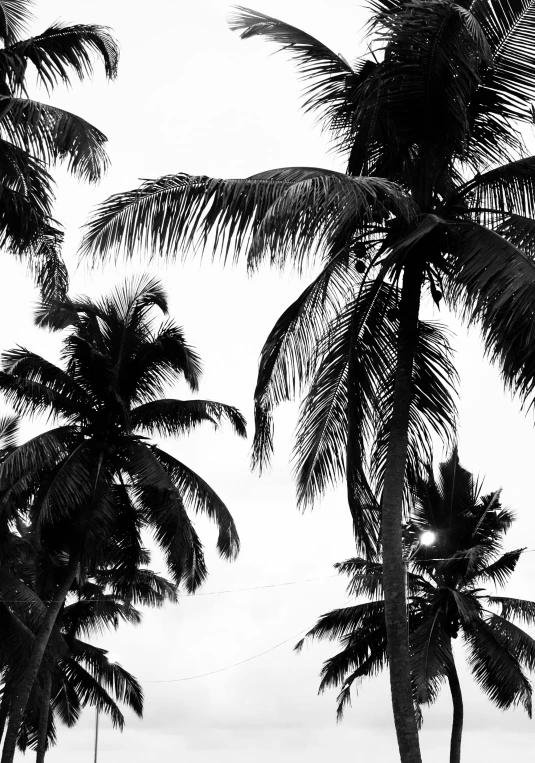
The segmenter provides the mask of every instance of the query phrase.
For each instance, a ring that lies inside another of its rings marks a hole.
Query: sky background
[[[211,574],[201,594],[315,578],[320,580],[273,588],[181,598],[181,604],[147,612],[141,627],[125,627],[100,639],[122,665],[141,679],[147,696],[143,722],[128,714],[124,733],[113,732],[106,718],[101,723],[99,761],[179,760],[183,763],[265,761],[317,763],[328,755],[387,763],[398,759],[386,675],[364,684],[342,724],[335,721],[335,692],[317,697],[318,674],[323,660],[335,651],[335,645],[317,645],[296,656],[291,650],[299,634],[325,612],[346,602],[345,581],[334,576],[332,564],[354,554],[351,528],[343,490],[332,491],[314,511],[301,515],[296,509],[289,459],[297,406],[288,404],[277,415],[276,453],[272,470],[260,480],[248,470],[249,443],[210,428],[167,447],[202,475],[226,501],[237,522],[243,550],[233,565],[217,560],[214,529],[200,522]],[[207,257],[184,264],[149,262],[140,258],[91,268],[76,257],[80,228],[93,206],[110,194],[136,187],[141,179],[177,172],[239,178],[267,168],[300,165],[344,168],[312,118],[299,110],[301,87],[291,63],[264,41],[238,39],[225,22],[230,7],[225,0],[152,0],[151,4],[122,0],[44,0],[36,6],[35,34],[58,19],[73,23],[98,23],[112,27],[122,49],[118,80],[108,84],[98,71],[93,81],[54,91],[49,101],[83,116],[107,134],[111,168],[100,186],[86,187],[57,169],[57,217],[67,228],[65,255],[71,270],[72,292],[97,296],[129,274],[147,272],[161,276],[170,296],[171,313],[204,359],[205,373],[200,395],[238,406],[252,423],[252,399],[259,351],[274,321],[306,284],[293,277],[264,269],[249,279],[241,266],[224,270]],[[503,487],[502,501],[519,514],[506,546],[535,548],[533,415],[520,414],[518,403],[503,392],[498,372],[484,361],[478,338],[442,312],[440,316],[457,334],[457,366],[461,376],[459,451],[463,465],[486,479],[488,490]],[[484,698],[465,669],[460,671],[465,701],[464,757],[496,763],[509,756],[519,763],[532,759],[534,725],[521,711],[499,712]],[[305,29],[350,60],[366,51],[361,39],[368,12],[359,4],[338,0],[260,0],[252,7]],[[22,344],[56,361],[59,339],[32,327],[32,308],[38,296],[20,264],[4,256],[0,284],[0,348]],[[451,705],[445,691],[436,706],[425,712],[421,741],[425,761],[447,763]],[[60,730],[59,745],[48,754],[49,763],[93,760],[94,710],[87,710],[74,730]],[[524,555],[507,592],[534,599],[535,554]],[[283,643],[287,643],[244,665],[196,680],[163,682],[221,669]],[[179,397],[188,393],[181,386],[171,393]],[[157,557],[153,566],[164,573]]]

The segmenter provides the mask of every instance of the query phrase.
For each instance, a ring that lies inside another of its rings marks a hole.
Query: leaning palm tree
[[[171,321],[156,323],[153,315],[155,308],[167,314],[167,299],[159,282],[145,277],[100,300],[70,300],[40,311],[39,323],[56,329],[70,328],[63,341],[63,366],[58,366],[21,347],[4,354],[0,388],[6,401],[21,415],[46,415],[58,424],[17,448],[0,465],[0,493],[8,500],[25,503],[31,494],[30,517],[33,530],[50,555],[65,560],[57,572],[58,583],[36,633],[34,646],[22,678],[12,692],[9,722],[1,763],[12,763],[18,729],[56,620],[72,587],[85,576],[112,568],[130,577],[145,564],[146,555],[141,536],[144,529],[150,531],[163,552],[173,581],[194,592],[207,575],[201,543],[188,512],[205,513],[219,528],[217,546],[221,555],[232,560],[239,550],[239,541],[232,515],[215,491],[194,471],[150,441],[153,435],[178,436],[206,422],[217,426],[226,420],[238,435],[245,436],[245,421],[236,408],[208,400],[181,400],[165,398],[166,385],[183,378],[192,390],[197,390],[201,372],[200,358],[185,340],[182,330]]]
[[[64,162],[73,175],[89,182],[98,182],[109,163],[104,146],[107,139],[102,132],[85,120],[67,111],[29,98],[27,83],[30,75],[35,75],[39,84],[49,92],[58,84],[71,84],[74,78],[82,79],[92,74],[95,59],[101,59],[107,77],[113,79],[117,74],[118,47],[108,28],[92,24],[67,25],[57,22],[40,34],[26,38],[32,17],[30,0],[0,0],[0,144],[0,246],[23,256],[34,271],[38,283],[46,282],[45,290],[65,281],[65,272],[61,257],[61,233],[51,217],[54,194],[49,168],[58,161]]]
[[[317,424],[301,450],[304,467],[300,477],[302,500],[314,499],[332,481],[346,475],[353,515],[376,515],[372,495],[380,495],[382,546],[391,689],[398,742],[403,763],[421,763],[412,698],[401,534],[409,450],[427,460],[429,439],[420,447],[421,425],[451,429],[451,416],[442,416],[439,397],[417,388],[418,354],[422,341],[420,306],[423,293],[455,310],[469,323],[479,324],[488,356],[500,366],[505,383],[528,403],[534,398],[535,348],[532,337],[535,266],[532,234],[535,229],[535,157],[526,156],[518,124],[532,121],[532,100],[535,95],[533,0],[454,2],[450,0],[373,0],[369,30],[371,55],[352,65],[311,36],[268,15],[238,7],[230,25],[245,37],[264,36],[291,55],[306,82],[305,107],[318,113],[346,162],[346,173],[307,167],[275,169],[245,179],[223,180],[178,174],[146,182],[138,189],[111,197],[99,207],[87,227],[82,253],[100,257],[121,250],[130,255],[137,247],[167,257],[204,244],[225,257],[244,257],[252,270],[265,258],[275,266],[315,264],[321,272],[278,320],[263,349],[256,393],[255,461],[261,466],[269,460],[272,439],[271,410],[312,384],[309,399]],[[374,369],[383,367],[385,336],[393,336],[390,388],[377,384]],[[370,439],[380,443],[379,458],[366,459]],[[418,415],[417,397],[430,410],[430,421]],[[380,421],[375,415],[377,397],[384,403]]]
[[[469,666],[478,684],[493,703],[502,710],[521,704],[531,718],[532,688],[527,673],[535,667],[535,640],[513,622],[535,625],[535,602],[487,594],[484,586],[505,587],[523,551],[503,552],[503,536],[514,520],[512,512],[501,507],[498,492],[483,495],[472,474],[462,467],[455,449],[450,458],[440,465],[438,479],[429,471],[426,479],[420,480],[414,499],[412,521],[406,533],[407,550],[408,624],[410,637],[413,687],[415,706],[434,702],[443,683],[448,682],[453,704],[453,718],[449,763],[460,763],[464,715],[463,700],[451,642],[461,634]],[[339,572],[350,577],[348,593],[367,601],[326,613],[296,646],[299,651],[307,640],[324,639],[338,641],[343,649],[325,662],[321,674],[320,692],[333,687],[340,687],[337,703],[338,718],[351,702],[351,689],[358,686],[363,678],[374,676],[388,665],[382,563],[356,558],[335,565]],[[436,536],[432,546],[421,545],[417,538],[430,528]]]
[[[18,737],[19,749],[35,748],[37,763],[42,763],[47,749],[56,740],[55,717],[71,727],[78,721],[82,709],[89,704],[97,705],[99,711],[110,715],[114,726],[122,730],[125,721],[116,701],[122,701],[141,717],[143,702],[142,692],[136,680],[117,663],[109,661],[106,650],[94,646],[85,639],[108,628],[116,629],[122,622],[138,624],[142,617],[133,604],[148,606],[161,606],[167,601],[177,601],[176,586],[150,570],[143,568],[131,579],[122,571],[100,569],[93,580],[88,580],[76,590],[75,599],[63,608],[57,618],[53,637],[48,646],[28,703]],[[35,601],[28,604],[29,585],[39,588],[39,612],[46,610],[42,600],[48,598],[46,588],[52,589],[54,567],[41,551],[35,548],[32,559],[19,559],[17,573],[25,579],[10,588],[8,601],[3,605],[11,617],[0,617],[0,637],[3,645],[1,667],[0,739],[9,713],[12,688],[17,684],[17,674],[33,647],[33,632],[39,625]],[[48,578],[48,585],[43,588],[43,577]],[[25,537],[31,534],[31,529],[26,527]],[[15,647],[12,636],[17,638]]]

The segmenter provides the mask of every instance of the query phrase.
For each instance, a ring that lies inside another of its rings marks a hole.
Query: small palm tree
[[[221,555],[232,560],[239,551],[239,539],[231,514],[216,492],[189,467],[149,441],[153,435],[178,436],[201,424],[229,422],[238,435],[245,436],[245,422],[237,408],[208,400],[181,400],[164,398],[166,385],[183,377],[192,390],[197,390],[201,373],[200,358],[186,342],[182,330],[169,320],[157,325],[151,315],[156,308],[167,314],[167,300],[159,282],[144,277],[101,300],[69,300],[52,308],[45,306],[37,318],[42,326],[70,329],[63,342],[63,366],[58,366],[21,347],[4,354],[0,389],[18,414],[38,416],[45,413],[58,425],[13,450],[0,465],[0,493],[29,507],[32,530],[49,555],[65,560],[58,572],[58,583],[39,626],[29,662],[12,695],[9,722],[1,763],[12,763],[18,729],[56,620],[75,581],[110,568],[130,578],[145,564],[146,553],[141,541],[142,530],[150,530],[163,552],[175,584],[183,583],[192,592],[204,581],[207,572],[201,543],[188,512],[204,513],[219,526],[218,548]]]
[[[505,586],[523,551],[502,552],[503,536],[514,520],[513,513],[501,507],[498,492],[484,495],[471,474],[461,466],[455,449],[450,458],[439,466],[439,478],[435,479],[430,469],[427,479],[420,481],[416,492],[411,525],[407,529],[406,544],[412,543],[412,554],[408,552],[408,622],[410,635],[413,686],[415,705],[434,702],[443,683],[448,681],[453,703],[453,720],[449,763],[460,763],[464,713],[462,695],[451,643],[460,634],[466,647],[468,663],[475,679],[489,699],[502,710],[521,704],[531,718],[532,687],[527,675],[535,667],[535,640],[513,622],[535,625],[535,602],[486,594],[484,585]],[[354,597],[365,597],[370,600],[325,614],[297,645],[298,651],[309,638],[338,640],[344,649],[325,662],[321,675],[320,692],[335,686],[341,687],[337,702],[339,719],[351,701],[350,692],[364,677],[372,677],[388,665],[388,660],[383,591],[383,564],[355,557],[336,565],[340,573],[350,576],[348,591]],[[419,545],[418,538],[422,532],[431,529],[437,535],[433,546]]]
[[[145,606],[161,606],[164,602],[177,600],[176,586],[149,570],[140,570],[138,577],[126,588],[124,578],[110,571],[104,574],[105,584],[88,581],[76,591],[76,600],[66,605],[61,611],[56,622],[56,638],[51,640],[29,699],[18,739],[18,746],[23,752],[28,746],[37,749],[36,762],[42,763],[48,746],[55,743],[55,717],[70,727],[74,726],[80,717],[81,710],[89,704],[96,706],[99,711],[110,715],[114,726],[122,730],[124,726],[124,718],[116,702],[122,701],[141,718],[143,709],[143,693],[136,679],[116,662],[109,662],[106,650],[92,645],[86,638],[107,628],[117,629],[121,622],[140,624],[141,614],[131,603],[135,601]],[[116,596],[114,583],[122,589],[123,597]]]

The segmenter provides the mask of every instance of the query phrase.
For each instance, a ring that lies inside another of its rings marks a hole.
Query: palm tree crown
[[[207,575],[200,542],[186,511],[206,513],[219,527],[219,553],[233,559],[240,546],[234,522],[226,506],[205,481],[177,459],[149,442],[152,435],[178,436],[206,421],[216,425],[228,420],[238,435],[245,436],[244,418],[234,407],[211,401],[165,399],[165,387],[182,376],[193,391],[197,389],[201,373],[200,358],[186,342],[182,330],[169,320],[157,326],[150,314],[155,308],[167,312],[166,296],[158,282],[146,278],[116,291],[111,297],[100,301],[70,300],[52,309],[45,307],[38,318],[42,326],[71,329],[63,341],[63,367],[53,365],[40,356],[20,347],[4,354],[0,385],[5,398],[21,415],[46,415],[59,424],[16,449],[3,463],[1,476],[4,487],[21,498],[33,491],[31,514],[33,525],[53,551],[77,553],[90,571],[111,563],[110,554],[117,556],[117,565],[130,564],[134,570],[145,557],[137,534],[144,527],[151,528],[166,557],[176,583],[183,581],[193,591]]]

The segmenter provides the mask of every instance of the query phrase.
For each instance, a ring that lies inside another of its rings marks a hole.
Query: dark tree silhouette
[[[68,594],[82,577],[107,568],[131,578],[147,559],[140,535],[143,529],[151,531],[163,552],[173,581],[194,592],[207,575],[201,543],[188,512],[203,513],[216,523],[219,530],[217,546],[221,555],[232,560],[239,550],[239,541],[232,515],[215,491],[189,467],[149,441],[152,435],[179,436],[205,422],[217,426],[227,421],[238,435],[245,436],[245,420],[236,408],[208,400],[181,400],[164,398],[166,385],[183,378],[192,390],[197,390],[201,372],[200,358],[185,340],[182,330],[169,320],[156,325],[152,314],[155,309],[167,314],[167,299],[159,282],[144,277],[101,300],[68,300],[51,308],[45,305],[37,317],[40,325],[69,330],[63,342],[63,366],[57,366],[22,347],[3,354],[0,388],[7,402],[21,415],[46,415],[58,424],[17,448],[4,459],[0,468],[0,488],[6,501],[31,502],[30,513],[32,528],[49,553],[64,560],[57,572],[58,583],[37,630],[31,656],[20,681],[12,688],[9,720],[1,763],[12,763],[19,726],[53,629]]]
[[[512,621],[535,625],[535,602],[487,594],[484,587],[506,585],[523,551],[503,552],[503,537],[515,518],[513,513],[500,505],[499,492],[483,494],[472,474],[461,466],[455,449],[450,458],[440,465],[438,479],[430,472],[418,485],[413,506],[412,522],[406,536],[408,545],[413,540],[412,553],[407,549],[408,614],[414,699],[416,706],[435,701],[444,682],[448,682],[454,707],[449,763],[460,763],[464,713],[463,700],[451,643],[460,634],[465,646],[468,663],[475,679],[489,699],[502,710],[521,704],[531,718],[532,708],[532,687],[527,674],[535,665],[535,640]],[[364,677],[373,677],[388,665],[382,562],[355,558],[336,565],[339,572],[349,576],[348,593],[368,600],[324,614],[296,647],[299,651],[308,639],[338,640],[343,649],[325,662],[321,675],[320,692],[335,686],[341,687],[337,702],[339,719],[351,701],[350,692]],[[422,532],[431,529],[437,536],[432,546],[420,545],[418,539]]]
[[[101,59],[106,77],[113,79],[117,74],[118,46],[107,27],[91,24],[68,25],[56,23],[38,35],[26,39],[32,17],[30,0],[1,0],[0,7],[0,146],[0,246],[12,251],[27,260],[45,297],[66,294],[67,275],[61,255],[62,234],[51,217],[54,198],[54,184],[49,172],[51,166],[61,160],[73,175],[85,181],[96,182],[101,178],[109,163],[104,146],[107,139],[103,133],[84,119],[62,109],[31,99],[28,94],[28,75],[36,75],[38,83],[49,93],[58,83],[71,84],[74,79],[82,80],[93,73],[94,60]]]

